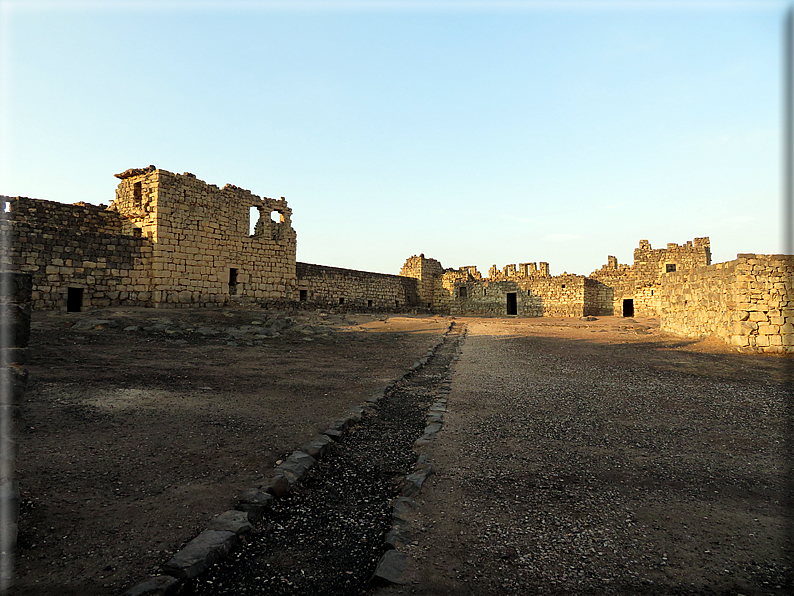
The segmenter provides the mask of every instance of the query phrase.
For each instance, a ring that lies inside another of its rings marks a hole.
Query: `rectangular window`
[[[344,299],[345,301],[344,297],[340,297],[339,300],[339,305],[343,305],[344,303]]]
[[[677,271],[676,270],[676,264],[666,264],[666,272],[668,273]]]
[[[139,182],[134,183],[133,192],[134,206],[139,208],[142,204],[142,184],[143,183]]]
[[[459,297],[462,298],[466,298],[467,296],[467,287],[460,287],[459,290]]]
[[[299,293],[299,300],[302,301],[307,301],[308,295],[308,291],[306,290],[300,290]]]
[[[373,304],[373,302],[372,300],[368,300],[367,303],[368,308],[372,308]]]

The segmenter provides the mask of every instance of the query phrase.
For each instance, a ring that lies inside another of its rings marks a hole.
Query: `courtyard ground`
[[[785,466],[781,384],[789,359],[738,354],[717,342],[685,340],[660,333],[657,320],[606,317],[593,321],[566,319],[456,319],[471,329],[453,379],[445,428],[426,449],[437,469],[419,497],[410,584],[386,589],[392,593],[455,594],[547,593],[556,594],[619,592],[627,586],[650,593],[783,594],[786,562],[780,557],[786,518],[779,481]],[[206,525],[208,519],[233,505],[236,495],[269,474],[276,462],[410,367],[447,328],[450,318],[301,311],[111,309],[86,313],[34,313],[29,385],[19,422],[19,478],[22,500],[15,594],[116,594],[150,574]]]

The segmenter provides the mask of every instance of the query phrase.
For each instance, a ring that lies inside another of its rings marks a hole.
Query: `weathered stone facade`
[[[736,260],[674,273],[665,279],[657,290],[662,312],[661,318],[663,330],[689,337],[714,336],[740,349],[776,353],[794,353],[794,256],[776,255],[739,254]]]
[[[712,265],[709,239],[705,237],[655,250],[642,239],[630,265],[619,264],[612,255],[605,266],[587,276],[573,274],[551,275],[549,264],[528,262],[491,268],[486,278],[473,266],[445,270],[439,261],[422,255],[409,257],[398,276],[296,262],[296,234],[291,225],[291,211],[285,199],[264,198],[230,184],[221,188],[204,182],[189,173],[179,175],[151,166],[122,173],[114,202],[108,207],[79,204],[71,205],[20,197],[0,197],[5,207],[0,225],[2,269],[31,273],[33,308],[76,310],[121,305],[182,307],[220,305],[236,301],[255,303],[303,303],[313,306],[379,310],[427,309],[441,314],[542,317],[619,316],[657,316],[664,330],[691,337],[713,335],[741,349],[771,352],[794,352],[794,302],[791,298],[794,258],[776,255],[741,255],[734,261]],[[250,229],[252,208],[260,214],[252,235]]]
[[[52,310],[66,308],[70,297],[73,302],[79,301],[85,308],[96,308],[119,305],[147,306],[153,304],[147,275],[152,253],[152,243],[147,239],[124,233],[124,220],[103,207],[85,204],[67,205],[55,202],[18,197],[0,197],[5,204],[4,216],[0,222],[0,241],[4,249],[0,258],[3,269],[30,273],[33,281],[32,304],[35,309]]]
[[[418,304],[417,285],[415,280],[407,277],[368,272],[297,262],[297,276],[298,300],[318,306],[381,311],[393,311],[414,307]]]

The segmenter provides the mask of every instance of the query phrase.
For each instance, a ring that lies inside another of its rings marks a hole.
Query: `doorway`
[[[507,299],[507,315],[517,315],[517,293],[506,293]]]
[[[230,268],[229,273],[229,281],[228,286],[230,295],[237,295],[237,288],[238,270],[235,268]]]
[[[633,299],[623,299],[623,317],[634,317],[634,306]]]
[[[83,288],[69,287],[67,289],[67,312],[81,312],[84,290]]]

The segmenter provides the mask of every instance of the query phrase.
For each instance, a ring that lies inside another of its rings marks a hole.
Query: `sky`
[[[549,261],[551,273],[590,274],[614,255],[629,265],[640,239],[648,239],[655,249],[709,235],[714,263],[734,259],[737,253],[782,253],[782,29],[787,2],[607,2],[301,1],[0,1],[0,195],[109,205],[119,181],[112,174],[151,164],[174,173],[189,172],[218,187],[230,183],[266,197],[285,197],[292,209],[299,261],[396,274],[408,256],[423,253],[449,267],[476,265],[484,275],[493,264]]]

